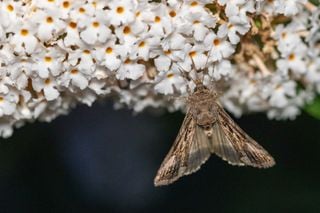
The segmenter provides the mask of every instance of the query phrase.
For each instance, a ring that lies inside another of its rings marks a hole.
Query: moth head
[[[195,91],[202,91],[207,89],[207,87],[199,80],[195,80],[194,84],[195,83],[196,84]]]

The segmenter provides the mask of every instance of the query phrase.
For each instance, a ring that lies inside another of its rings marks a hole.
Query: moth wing
[[[275,163],[273,157],[261,146],[253,139],[244,132],[233,120],[225,111],[222,107],[217,104],[217,114],[218,119],[217,123],[213,127],[213,134],[211,140],[211,151],[213,152],[223,159],[234,165],[245,166],[243,165],[251,166],[259,168],[265,168],[272,167]]]
[[[192,140],[190,149],[188,157],[188,161],[186,169],[185,174],[186,175],[193,173],[200,169],[201,165],[207,161],[211,154],[210,149],[209,138],[201,127],[197,125],[195,125],[195,134],[193,140]]]
[[[209,140],[206,136],[202,129],[198,126],[190,113],[187,113],[179,132],[177,137],[173,145],[161,165],[154,180],[155,186],[167,185],[172,183],[178,179],[182,176],[187,175],[194,172],[198,170],[203,163],[208,159],[211,153],[209,147]]]
[[[224,132],[222,128],[219,123],[217,123],[213,125],[213,132],[211,140],[211,151],[223,159],[223,160],[228,161],[229,164],[234,165],[242,166],[245,164],[240,160],[241,156],[241,155],[237,149],[231,141],[226,137]]]

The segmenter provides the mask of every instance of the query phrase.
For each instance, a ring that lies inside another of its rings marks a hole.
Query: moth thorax
[[[206,129],[211,128],[214,123],[216,122],[216,118],[212,112],[208,111],[204,111],[200,112],[197,116],[197,124],[203,128]]]

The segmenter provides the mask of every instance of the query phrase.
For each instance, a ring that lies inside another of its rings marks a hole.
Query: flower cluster
[[[299,113],[302,106],[313,99],[315,95],[320,92],[320,19],[320,9],[305,0],[166,0],[153,2],[145,0],[22,0],[0,0],[0,136],[7,137],[12,134],[13,128],[34,120],[50,121],[59,115],[68,113],[70,109],[80,103],[90,105],[100,98],[110,97],[114,98],[116,106],[126,105],[138,112],[147,107],[165,107],[171,110],[184,109],[184,103],[178,98],[172,98],[186,95],[195,88],[194,79],[202,79],[204,84],[221,90],[221,102],[230,111],[239,117],[243,112],[259,111],[266,112],[270,118],[293,118]]]

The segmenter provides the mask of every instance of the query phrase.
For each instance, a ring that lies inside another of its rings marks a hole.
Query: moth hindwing
[[[198,170],[203,163],[210,157],[211,153],[215,154],[232,165],[245,166],[251,166],[259,168],[267,168],[273,166],[275,162],[272,156],[261,146],[240,128],[217,102],[217,97],[216,93],[210,90],[205,86],[197,82],[195,90],[187,99],[187,112],[177,137],[173,145],[161,165],[154,180],[155,186],[167,185],[172,183],[181,177],[192,173]]]

